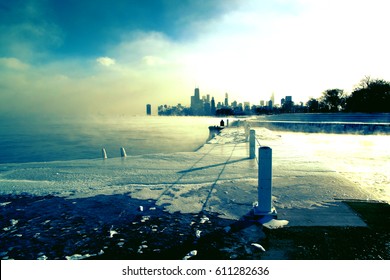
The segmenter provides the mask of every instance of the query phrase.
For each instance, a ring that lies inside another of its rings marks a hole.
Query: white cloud
[[[159,57],[155,56],[147,55],[142,58],[142,60],[146,65],[151,66],[157,66],[166,64],[167,62],[163,59]]]
[[[18,59],[13,57],[0,57],[0,65],[3,65],[8,68],[16,70],[25,70],[29,68],[29,65],[25,63],[24,63]]]
[[[104,66],[109,66],[117,64],[115,63],[117,62],[113,59],[108,57],[100,57],[96,59],[97,62]]]

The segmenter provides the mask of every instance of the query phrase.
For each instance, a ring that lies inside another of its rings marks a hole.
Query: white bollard
[[[249,130],[250,131],[249,125],[246,121],[245,123],[245,141],[248,142],[249,138],[249,132],[250,134]]]
[[[255,210],[255,214],[260,215],[266,215],[272,213],[272,148],[264,146],[259,148],[258,174],[258,205]]]
[[[122,147],[120,149],[121,157],[127,157],[125,149]]]
[[[107,159],[107,154],[105,148],[102,148],[102,157],[103,159]]]
[[[250,159],[254,159],[256,155],[256,150],[255,146],[256,142],[256,133],[254,129],[250,130],[249,144],[249,157]]]

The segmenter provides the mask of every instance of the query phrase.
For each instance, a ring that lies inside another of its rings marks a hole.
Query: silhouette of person
[[[221,127],[224,126],[224,120],[222,120],[221,119],[220,124]]]

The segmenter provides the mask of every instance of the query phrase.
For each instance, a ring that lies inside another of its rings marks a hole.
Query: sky
[[[155,112],[158,105],[189,105],[195,87],[199,87],[201,95],[215,96],[216,101],[223,101],[225,93],[229,93],[229,100],[257,104],[274,94],[276,103],[285,96],[291,95],[294,102],[306,102],[310,97],[318,98],[327,89],[339,88],[348,93],[366,76],[390,81],[390,40],[388,35],[390,2],[385,0],[354,1],[348,0],[215,0],[60,0],[0,0],[0,114],[7,114],[25,116],[32,114],[61,115],[80,115],[84,114],[145,115],[145,104],[150,103]]]

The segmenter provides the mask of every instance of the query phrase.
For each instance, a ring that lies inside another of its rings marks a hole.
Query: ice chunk
[[[79,254],[75,254],[71,256],[68,256],[64,257],[68,260],[80,260],[91,257],[91,256],[95,256],[95,254],[87,254],[83,255]]]
[[[263,224],[263,226],[269,229],[272,229],[281,228],[285,226],[290,222],[286,220],[279,220],[273,219]]]
[[[251,245],[263,251],[264,253],[266,251],[263,246],[257,243],[251,243]]]
[[[189,252],[183,259],[183,260],[187,260],[191,258],[192,257],[197,255],[197,250],[193,250]]]
[[[45,255],[43,255],[39,257],[38,256],[37,260],[46,260],[49,258]]]
[[[203,216],[200,221],[201,225],[202,224],[206,222],[209,221],[209,218],[205,216]]]
[[[116,234],[118,234],[118,232],[114,230],[113,231],[113,227],[112,225],[109,232],[110,234],[110,238],[111,238]]]

